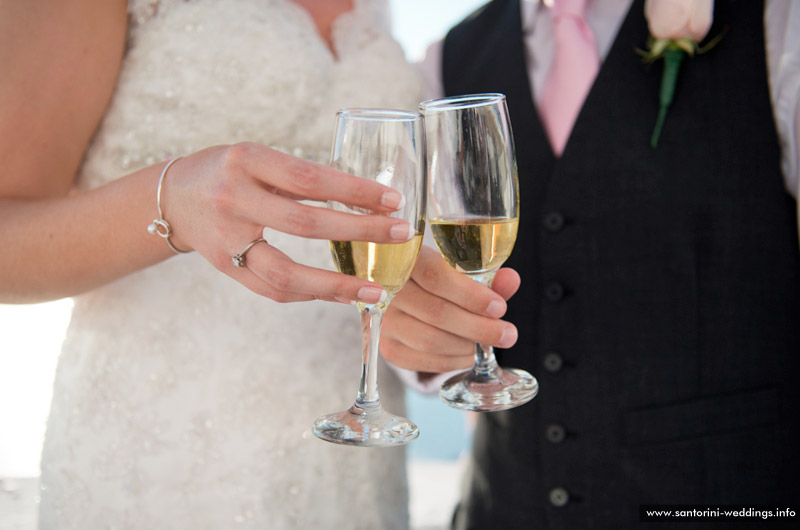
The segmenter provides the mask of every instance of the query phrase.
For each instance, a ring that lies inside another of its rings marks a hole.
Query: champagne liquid
[[[386,290],[390,298],[400,290],[409,278],[416,262],[422,244],[422,234],[418,233],[408,242],[397,244],[379,244],[368,242],[330,241],[330,246],[335,266],[339,272],[354,276],[378,283]]]
[[[469,219],[435,220],[430,223],[435,242],[447,262],[461,273],[476,274],[495,270],[501,266],[511,253],[516,239],[518,228],[518,218],[499,218],[478,217]]]

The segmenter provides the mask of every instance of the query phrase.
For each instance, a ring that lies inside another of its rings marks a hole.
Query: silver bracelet
[[[161,203],[161,195],[163,182],[166,174],[171,165],[183,157],[178,157],[169,161],[164,167],[159,178],[157,190],[157,205],[159,218],[154,219],[152,223],[148,225],[147,230],[150,234],[158,235],[165,239],[168,246],[176,253],[188,253],[192,251],[178,249],[171,241],[170,237],[173,233],[170,224],[164,218]]]

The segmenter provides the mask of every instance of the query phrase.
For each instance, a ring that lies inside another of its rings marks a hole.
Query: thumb
[[[501,268],[496,274],[492,284],[492,290],[501,295],[506,300],[510,299],[515,294],[519,288],[521,283],[520,275],[513,269],[509,268]]]

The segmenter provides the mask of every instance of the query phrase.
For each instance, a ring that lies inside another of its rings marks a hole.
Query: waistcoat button
[[[558,507],[562,507],[568,504],[569,500],[569,494],[565,488],[561,487],[557,487],[550,490],[548,497],[550,503],[554,506]]]
[[[545,290],[545,295],[548,300],[552,302],[558,302],[563,298],[564,294],[564,287],[558,282],[551,282],[546,285]]]
[[[553,444],[557,444],[563,442],[566,436],[566,432],[564,428],[560,425],[556,424],[552,424],[547,426],[545,432],[547,440]]]
[[[549,212],[543,219],[543,225],[545,229],[551,232],[558,232],[563,228],[565,220],[563,215],[559,212]]]
[[[543,359],[543,366],[548,372],[555,373],[559,372],[563,366],[563,359],[561,355],[555,352],[548,352]]]

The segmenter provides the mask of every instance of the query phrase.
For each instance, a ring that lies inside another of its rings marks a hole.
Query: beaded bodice
[[[131,0],[129,44],[117,89],[98,137],[91,148],[80,181],[83,187],[93,187],[142,166],[153,164],[169,156],[188,154],[206,146],[247,140],[264,143],[313,160],[328,162],[334,114],[341,106],[417,108],[418,81],[412,68],[404,63],[400,48],[389,36],[384,0],[354,0],[355,9],[338,17],[333,28],[334,55],[317,33],[309,13],[289,0],[231,0],[224,2],[209,0]]]

